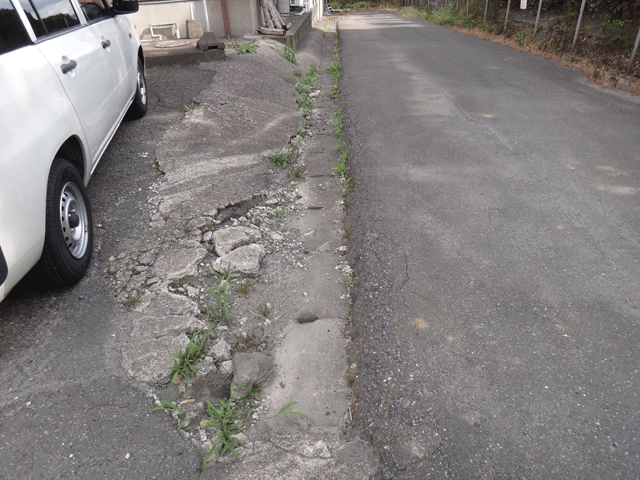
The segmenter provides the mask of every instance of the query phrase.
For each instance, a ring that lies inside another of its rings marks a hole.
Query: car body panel
[[[73,108],[51,65],[37,48],[25,47],[2,56],[2,66],[0,73],[0,84],[4,86],[0,92],[0,112],[12,112],[11,116],[0,115],[0,142],[2,149],[0,156],[0,242],[8,267],[8,276],[0,291],[0,299],[4,297],[3,290],[8,291],[40,258],[44,241],[45,219],[45,200],[51,151],[56,151],[73,134],[85,145],[84,132]],[[55,129],[43,128],[49,125],[55,125]]]
[[[111,12],[105,17],[88,22],[76,0],[70,0],[82,24],[58,33],[37,38],[17,0],[11,0],[32,40],[30,45],[0,55],[0,191],[0,301],[40,259],[45,237],[46,190],[51,164],[62,146],[71,139],[83,156],[83,179],[86,184],[135,96],[138,56],[141,52],[139,39],[128,20]],[[66,74],[62,72],[61,65],[76,60],[77,66]],[[102,44],[106,39],[111,43],[106,49]]]

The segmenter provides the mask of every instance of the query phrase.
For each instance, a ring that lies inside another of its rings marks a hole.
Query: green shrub
[[[614,50],[621,46],[624,23],[622,20],[611,20],[607,19],[600,24],[600,28],[605,34],[604,44],[607,49]]]

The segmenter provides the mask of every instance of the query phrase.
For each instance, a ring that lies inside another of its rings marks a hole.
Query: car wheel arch
[[[86,184],[88,180],[85,173],[89,171],[86,162],[86,158],[82,144],[79,138],[75,136],[72,136],[67,139],[57,152],[54,158],[62,158],[70,162],[75,167]],[[53,162],[54,159],[50,160]]]

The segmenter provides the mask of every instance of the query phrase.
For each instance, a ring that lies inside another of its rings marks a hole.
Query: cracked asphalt
[[[167,67],[148,70],[147,77],[152,105],[147,116],[139,121],[123,123],[97,168],[88,189],[93,208],[96,238],[91,267],[82,282],[70,289],[48,290],[39,284],[37,273],[26,277],[0,306],[0,473],[0,478],[194,478],[200,475],[200,451],[175,434],[175,428],[161,415],[149,414],[150,404],[148,396],[122,376],[115,375],[119,361],[110,346],[121,306],[111,287],[112,280],[104,271],[108,258],[148,231],[147,199],[150,185],[160,177],[153,160],[153,152],[165,129],[177,124],[184,114],[184,107],[215,76],[215,72],[192,67]]]
[[[426,22],[406,19],[386,12],[340,17],[342,75],[341,86],[354,192],[349,198],[347,224],[358,283],[353,313],[352,380],[356,397],[354,434],[369,441],[384,463],[377,479],[637,478],[640,473],[640,355],[637,342],[640,337],[640,245],[638,241],[640,178],[640,102],[635,98],[588,84],[579,72]]]

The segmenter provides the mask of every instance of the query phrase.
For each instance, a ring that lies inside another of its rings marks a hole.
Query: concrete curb
[[[283,18],[291,20],[292,28],[287,32],[286,36],[268,35],[264,37],[275,40],[281,43],[285,44],[288,38],[292,38],[295,52],[298,52],[302,47],[309,36],[312,26],[312,16],[311,12],[307,12],[301,16],[288,16]]]

